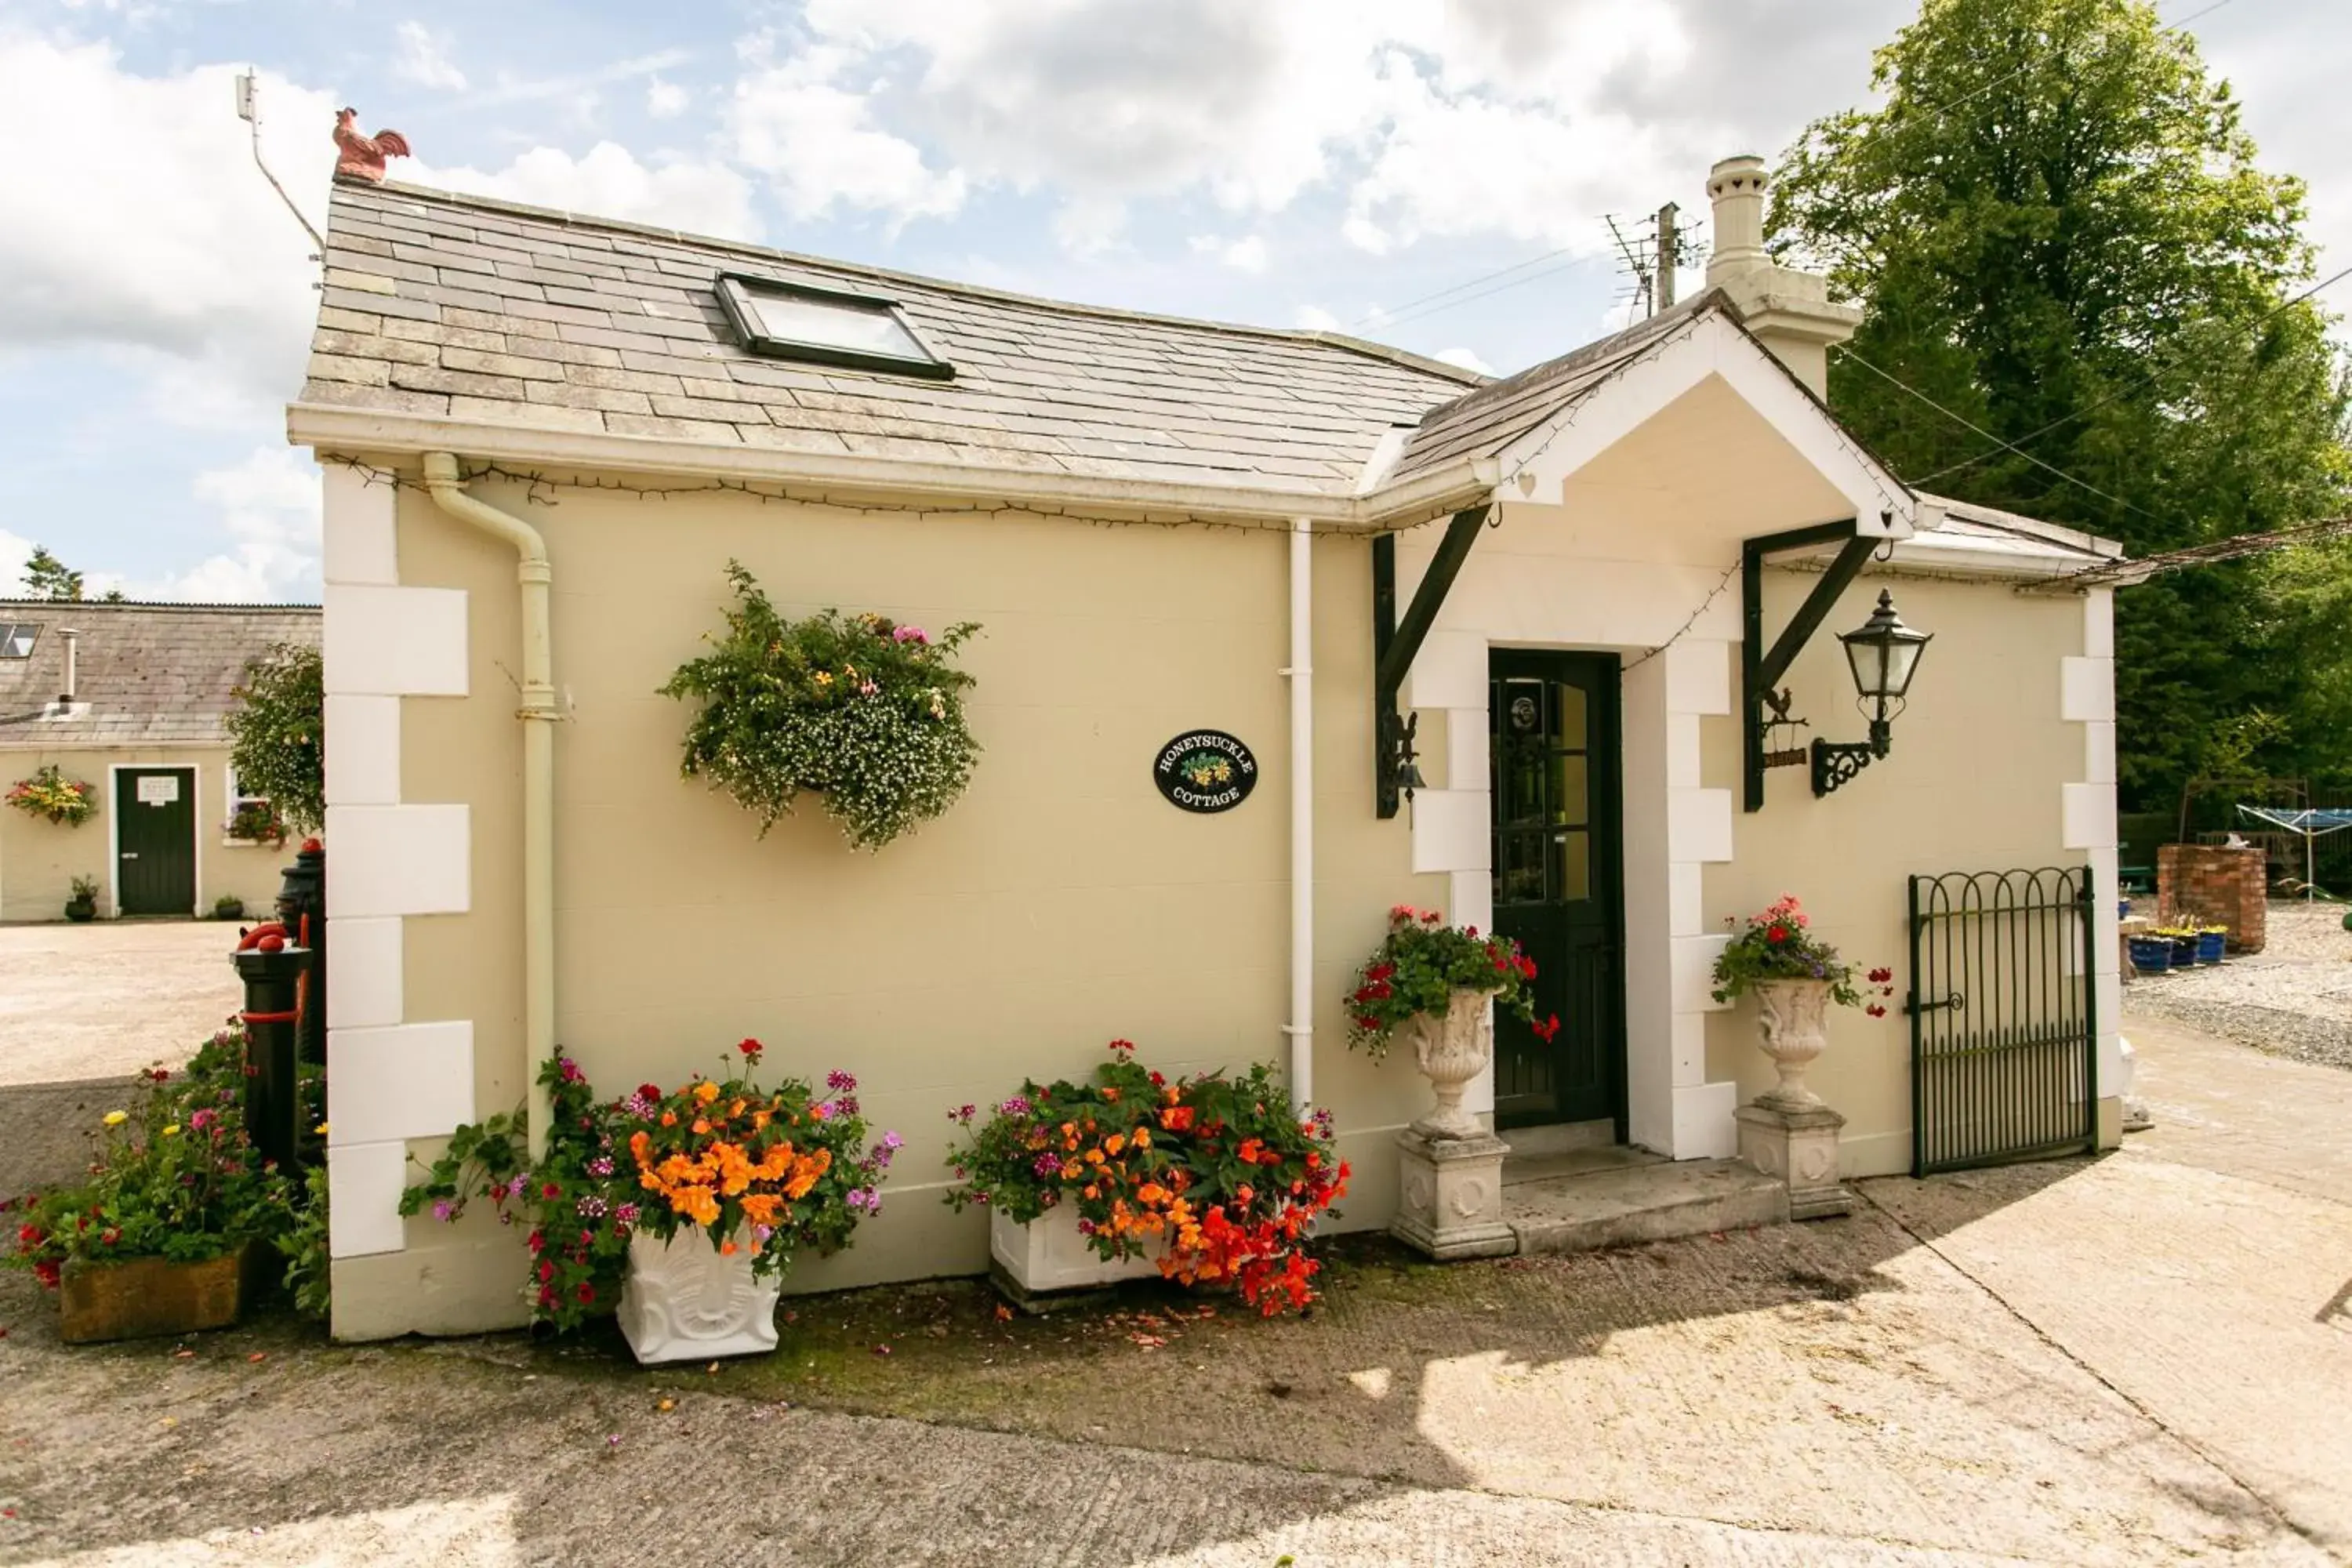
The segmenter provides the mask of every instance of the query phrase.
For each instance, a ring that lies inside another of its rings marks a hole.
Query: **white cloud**
[[[238,465],[198,473],[192,487],[196,499],[216,513],[216,527],[228,535],[229,548],[208,556],[194,567],[161,579],[131,579],[121,585],[132,598],[216,602],[278,602],[315,600],[319,593],[320,486],[316,468],[309,456],[280,446],[257,447]]]
[[[1312,331],[1340,331],[1343,325],[1337,316],[1323,308],[1310,304],[1297,307],[1294,318],[1295,326]]]
[[[19,596],[25,591],[21,574],[37,542],[0,528],[0,598]]]
[[[846,79],[860,62],[852,51],[821,47],[803,50],[778,64],[761,64],[737,82],[728,116],[735,160],[764,174],[790,214],[800,220],[825,216],[838,207],[884,214],[898,221],[953,215],[963,204],[968,185],[961,172],[932,170],[915,143],[877,127],[865,82]]]
[[[655,120],[674,118],[683,112],[688,105],[689,94],[684,87],[665,80],[657,75],[649,79],[646,92],[646,113]]]
[[[299,385],[315,296],[309,240],[252,164],[246,127],[230,110],[235,67],[211,65],[155,78],[126,72],[110,47],[0,37],[0,146],[41,151],[14,157],[0,193],[0,361],[9,349],[89,348],[201,370],[205,400],[257,405],[289,396]],[[337,100],[265,74],[261,80],[266,157],[314,223],[320,223],[334,153],[327,135]],[[186,388],[163,405],[195,401]]]
[[[1247,273],[1256,274],[1265,270],[1268,261],[1268,247],[1262,237],[1253,235],[1227,240],[1214,236],[1196,236],[1189,241],[1192,254],[1212,257],[1224,266]]]
[[[542,78],[522,76],[503,68],[496,73],[492,86],[474,91],[467,100],[473,106],[497,106],[549,100],[595,100],[593,89],[676,68],[693,59],[693,51],[676,47],[612,62],[583,72]]]
[[[1116,198],[1095,195],[1079,195],[1063,201],[1052,218],[1052,227],[1056,242],[1068,253],[1083,259],[1096,258],[1116,248],[1122,237],[1127,218],[1127,204]]]
[[[751,212],[750,183],[725,163],[679,161],[648,166],[619,144],[600,141],[580,158],[544,145],[523,153],[500,170],[484,171],[467,166],[442,168],[419,164],[409,176],[420,183],[554,208],[646,223],[721,237],[757,238],[761,228]]]
[[[1277,210],[1328,173],[1331,145],[1370,127],[1378,102],[1363,66],[1379,40],[1396,32],[1430,35],[1439,9],[1429,0],[810,0],[803,16],[818,50],[840,51],[883,82],[882,106],[939,144],[970,178],[1096,195],[1164,195],[1199,186],[1233,209]]]
[[[1454,347],[1438,351],[1433,357],[1441,362],[1489,376],[1498,374],[1497,370],[1468,347]]]
[[[450,39],[446,34],[436,34],[415,20],[401,23],[395,32],[400,47],[391,65],[394,79],[423,88],[443,90],[462,90],[467,85],[467,77],[450,58]]]

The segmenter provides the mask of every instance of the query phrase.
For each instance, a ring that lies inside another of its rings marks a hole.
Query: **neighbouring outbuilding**
[[[396,184],[337,181],[313,359],[289,429],[323,465],[333,1323],[346,1339],[520,1322],[520,1235],[480,1212],[449,1226],[396,1212],[401,1191],[454,1127],[518,1105],[557,1043],[598,1086],[672,1085],[747,1036],[798,1077],[854,1072],[866,1120],[907,1142],[854,1250],[793,1268],[788,1290],[980,1271],[989,1227],[941,1203],[956,1110],[1088,1068],[1117,1037],[1170,1073],[1278,1062],[1297,1102],[1328,1111],[1355,1176],[1340,1225],[1382,1227],[1416,1201],[1400,1133],[1430,1101],[1412,1056],[1351,1053],[1349,987],[1400,904],[1516,938],[1537,964],[1532,1015],[1494,1019],[1495,1059],[1460,1105],[1511,1149],[1499,1190],[1446,1177],[1489,1251],[1648,1234],[1622,1215],[1695,1203],[1712,1224],[1838,1211],[1840,1178],[2095,1147],[2118,1136],[2110,593],[2065,581],[2117,555],[2103,540],[1916,492],[1843,430],[1822,401],[1826,353],[1859,318],[1763,252],[1764,165],[1743,157],[1712,171],[1715,250],[1701,296],[1500,381],[1360,340],[1077,305]],[[791,787],[872,738],[853,727],[772,766],[756,723],[761,681],[869,682],[842,649],[863,635],[933,650],[976,752],[933,747],[887,778],[845,773],[769,822]],[[1751,1002],[1717,1003],[1713,971],[1734,926],[1789,893],[1857,968],[1887,972],[1872,1006],[1835,1010],[1808,1081],[1824,1104],[1758,1131],[1777,1080]]]
[[[248,663],[278,645],[317,646],[320,615],[317,606],[0,600],[0,921],[62,921],[79,881],[95,889],[86,905],[96,918],[210,915],[226,897],[257,910],[268,908],[294,848],[266,798],[239,787],[225,725]]]

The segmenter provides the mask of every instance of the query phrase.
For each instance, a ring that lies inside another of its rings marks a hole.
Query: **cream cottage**
[[[1822,402],[1826,353],[1857,318],[1761,249],[1762,164],[1735,158],[1712,173],[1717,249],[1701,298],[1499,382],[1357,340],[1077,306],[398,184],[338,182],[310,376],[289,419],[324,472],[335,1331],[347,1338],[519,1322],[520,1240],[482,1215],[446,1227],[395,1213],[412,1161],[458,1124],[523,1101],[534,1064],[559,1042],[600,1085],[671,1080],[749,1034],[789,1073],[855,1069],[868,1118],[908,1141],[854,1250],[793,1271],[792,1290],[982,1269],[987,1226],[940,1204],[946,1109],[1087,1067],[1118,1037],[1171,1071],[1278,1061],[1297,1100],[1331,1112],[1356,1177],[1344,1224],[1377,1227],[1436,1194],[1397,1138],[1429,1100],[1407,1054],[1380,1064],[1347,1049],[1349,986],[1400,902],[1521,942],[1553,1037],[1506,1016],[1464,1104],[1512,1151],[1498,1177],[1445,1187],[1491,1252],[1787,1216],[1853,1175],[2115,1141],[2116,1062],[2110,604],[2063,580],[2115,554],[2095,538],[1915,493],[1843,431]],[[772,829],[678,773],[685,710],[657,691],[720,625],[734,561],[789,615],[874,612],[911,626],[981,626],[959,656],[979,761],[952,808],[874,854],[855,850],[813,801]],[[1751,1005],[1716,1003],[1710,975],[1727,925],[1790,890],[1855,962],[1894,973],[1884,1016],[1841,1009],[1809,1079],[1831,1113],[1743,1144],[1744,1107],[1775,1081]],[[1992,1048],[2011,1071],[1995,1112],[1949,1094]],[[1995,971],[1978,936],[2031,928],[2041,972]],[[1933,644],[1892,679],[1880,595]]]

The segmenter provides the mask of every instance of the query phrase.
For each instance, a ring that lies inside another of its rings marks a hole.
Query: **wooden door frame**
[[[110,919],[121,919],[120,826],[123,819],[121,777],[124,773],[179,772],[190,775],[192,856],[192,881],[189,914],[192,919],[200,916],[204,886],[203,868],[204,813],[202,795],[203,766],[193,763],[112,763],[108,766],[108,885]]]
[[[1613,766],[1587,770],[1587,819],[1591,839],[1590,868],[1595,880],[1605,880],[1608,891],[1601,897],[1617,965],[1617,984],[1613,994],[1615,1048],[1608,1058],[1611,1111],[1616,1143],[1624,1144],[1630,1140],[1630,1011],[1624,989],[1629,966],[1626,911],[1625,814],[1624,655],[1614,649],[1517,646],[1489,642],[1486,652],[1489,690],[1510,661],[1523,658],[1557,668],[1581,665],[1602,675],[1588,690],[1595,710],[1588,715],[1588,736],[1598,731],[1591,727],[1604,720]],[[1490,835],[1498,794],[1490,762],[1488,786]],[[1498,717],[1488,712],[1489,735]],[[1493,910],[1499,929],[1500,905]]]

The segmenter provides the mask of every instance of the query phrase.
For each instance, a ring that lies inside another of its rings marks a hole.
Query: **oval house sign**
[[[1256,784],[1258,767],[1249,748],[1234,736],[1219,731],[1201,730],[1184,732],[1163,746],[1156,756],[1152,777],[1162,796],[1181,809],[1200,814],[1214,814],[1231,809],[1248,797]]]

